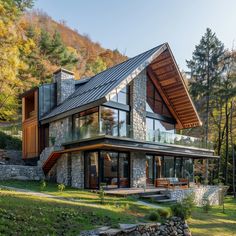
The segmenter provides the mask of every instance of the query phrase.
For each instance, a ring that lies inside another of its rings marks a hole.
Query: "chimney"
[[[60,69],[54,72],[53,75],[53,80],[55,84],[56,82],[57,94],[57,105],[61,104],[64,100],[70,96],[75,90],[75,86],[74,73],[62,68],[60,68]]]

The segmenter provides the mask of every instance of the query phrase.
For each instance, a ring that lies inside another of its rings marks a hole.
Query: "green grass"
[[[148,221],[147,216],[151,210],[149,207],[141,206],[137,204],[135,199],[131,198],[105,197],[105,204],[101,205],[100,200],[97,194],[85,191],[69,188],[62,192],[58,192],[56,184],[47,184],[47,187],[43,193],[49,193],[63,198],[56,199],[20,194],[15,191],[11,191],[3,189],[0,190],[0,235],[72,235],[78,235],[81,230],[92,229],[103,225],[116,226],[120,223],[127,223],[144,222]],[[27,189],[40,192],[40,183],[31,181],[1,181],[0,184],[15,187]],[[75,202],[69,201],[67,199],[77,200]]]
[[[136,200],[130,197],[126,198],[113,197],[105,196],[105,204],[101,206],[98,194],[67,187],[64,192],[59,192],[55,183],[47,183],[47,187],[41,192],[39,181],[0,181],[0,185],[5,185],[49,194],[62,198],[56,199],[28,196],[12,191],[0,190],[0,235],[46,235],[47,232],[50,235],[77,235],[82,230],[95,228],[99,226],[106,225],[115,226],[119,223],[124,223],[147,222],[147,217],[153,209],[136,204]],[[188,220],[193,236],[236,236],[236,200],[232,198],[228,197],[225,202],[225,208],[226,214],[222,213],[222,206],[214,206],[208,213],[204,213],[202,208],[196,207],[193,212],[192,218]],[[164,206],[168,208],[171,205],[165,204]],[[77,201],[76,202],[68,201],[69,200]]]
[[[222,206],[214,206],[208,213],[204,213],[202,208],[195,208],[191,219],[188,220],[193,236],[213,236],[211,235],[218,236],[236,236],[236,199],[230,198],[232,197],[227,197],[225,201],[225,215],[222,211]]]

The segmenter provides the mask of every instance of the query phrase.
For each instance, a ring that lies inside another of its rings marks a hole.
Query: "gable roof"
[[[41,119],[42,123],[46,123],[49,119],[52,120],[67,116],[69,112],[77,112],[80,107],[82,111],[91,104],[92,105],[96,104],[97,105],[107,102],[112,95],[117,91],[121,90],[125,86],[131,82],[143,69],[147,67],[147,73],[162,96],[170,111],[176,120],[178,129],[199,126],[202,124],[194,105],[188,93],[187,88],[170,49],[168,44],[165,43],[127,60],[100,73],[87,80],[86,83],[81,83],[74,93],[68,97],[65,101]]]
[[[91,103],[100,99],[107,100],[106,96],[115,88],[119,85],[119,83],[126,79],[131,80],[142,70],[167,47],[163,44],[127,60],[100,73],[94,76],[88,80],[88,82],[81,86],[61,104],[40,120],[48,119],[68,111],[82,106]]]

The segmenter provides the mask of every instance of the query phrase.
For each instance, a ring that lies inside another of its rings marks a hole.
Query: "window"
[[[174,124],[159,120],[150,118],[146,118],[146,135],[147,141],[160,141],[160,140],[162,137],[161,132],[175,133],[175,126]]]
[[[169,157],[165,156],[164,158],[163,173],[164,177],[174,177],[175,173],[174,172],[174,157]]]
[[[128,112],[112,108],[105,107],[101,107],[101,127],[102,133],[104,133],[107,135],[117,136],[126,137],[128,136],[129,128],[128,130],[129,118],[129,114]]]
[[[163,100],[161,96],[155,87],[152,81],[151,81],[149,77],[147,80],[147,94],[146,107],[146,111],[159,114],[160,115],[162,115],[173,118],[168,108]]]
[[[99,130],[98,113],[98,108],[94,108],[94,109],[87,110],[73,116],[73,138],[76,139],[80,139],[89,138],[94,136],[98,134]]]
[[[117,93],[117,91],[114,96],[110,97],[110,101],[116,102],[127,105],[129,104],[129,86],[125,86],[122,90]]]

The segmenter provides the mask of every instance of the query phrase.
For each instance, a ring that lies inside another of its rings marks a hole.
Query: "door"
[[[86,153],[85,154],[85,158],[84,162],[85,168],[85,188],[94,189],[98,189],[99,187],[99,157],[98,152],[88,152]]]
[[[154,167],[153,156],[151,155],[146,155],[146,184],[149,185],[153,185],[154,183]]]

